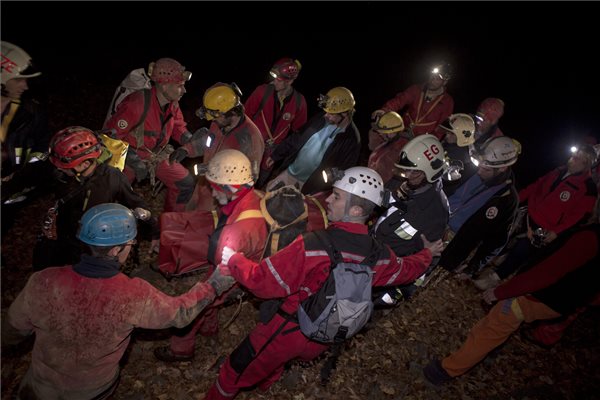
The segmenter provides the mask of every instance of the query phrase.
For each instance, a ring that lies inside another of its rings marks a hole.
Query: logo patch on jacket
[[[491,207],[487,209],[485,214],[487,219],[493,219],[497,216],[498,212],[498,211],[497,207]]]
[[[561,201],[565,202],[569,200],[571,195],[569,191],[562,191],[559,197]]]
[[[117,122],[117,126],[121,129],[126,129],[128,126],[128,122],[126,120],[122,119]]]
[[[418,230],[416,229],[406,221],[402,219],[402,224],[394,231],[397,236],[404,240],[411,240]]]
[[[288,112],[285,112],[282,117],[283,120],[288,121],[292,119],[292,115]]]

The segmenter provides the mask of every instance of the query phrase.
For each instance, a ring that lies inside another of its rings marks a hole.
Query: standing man
[[[235,281],[230,277],[221,276],[217,270],[206,282],[199,282],[186,293],[177,297],[168,296],[144,280],[137,278],[132,279],[118,271],[125,262],[137,235],[135,218],[130,210],[118,204],[107,203],[92,207],[83,215],[77,237],[87,248],[88,254],[82,255],[81,260],[74,265],[46,269],[32,275],[9,309],[6,322],[2,324],[2,344],[16,344],[24,337],[36,333],[31,365],[20,385],[18,396],[22,399],[44,400],[49,399],[106,399],[113,393],[119,382],[119,362],[127,348],[134,328],[161,329],[173,326],[182,327],[188,324],[216,297],[228,289]]]
[[[282,58],[275,63],[269,73],[271,79],[270,83],[258,86],[250,96],[245,103],[246,113],[254,122],[262,134],[265,144],[265,150],[261,166],[260,177],[256,185],[259,189],[267,182],[273,167],[270,155],[283,140],[287,137],[290,132],[297,132],[307,122],[307,105],[304,96],[292,86],[299,75],[301,68],[300,62],[291,58]]]
[[[402,117],[410,132],[416,136],[427,133],[435,135],[438,139],[442,137],[444,132],[437,127],[442,123],[452,114],[454,106],[453,98],[446,92],[446,86],[451,77],[450,64],[442,63],[432,67],[427,83],[413,85],[404,91],[399,93],[393,98],[389,100],[379,109],[372,113],[372,119],[389,111],[398,112]]]
[[[327,183],[322,180],[322,170],[333,168],[345,169],[354,166],[358,163],[360,151],[360,134],[353,120],[355,100],[351,91],[344,87],[335,87],[319,97],[319,107],[325,111],[316,115],[306,124],[301,132],[288,136],[285,141],[281,143],[271,157],[279,166],[278,175],[267,184],[266,189],[271,190],[281,182],[285,185],[295,185],[305,194],[313,194],[330,189],[332,182]]]
[[[171,164],[166,161],[173,149],[168,143],[171,138],[183,145],[192,139],[178,102],[186,92],[185,84],[191,77],[191,73],[176,60],[169,58],[162,58],[149,65],[148,74],[153,84],[153,88],[140,90],[129,94],[119,105],[116,111],[105,124],[104,128],[116,130],[116,137],[129,143],[124,172],[130,182],[143,180],[149,177],[153,185],[156,177],[164,183],[168,190],[164,207],[164,211],[183,211],[193,192],[195,181],[189,171],[180,164]]]
[[[284,302],[268,322],[260,322],[223,364],[216,382],[208,392],[206,399],[233,399],[241,389],[256,385],[265,390],[280,378],[286,362],[296,358],[308,361],[314,359],[326,350],[328,346],[310,339],[301,332],[295,316],[300,303],[312,293],[316,293],[330,273],[331,260],[327,252],[327,245],[311,232],[300,236],[285,248],[258,263],[248,259],[235,248],[223,248],[222,273],[229,269],[232,276],[258,297],[267,299],[282,298]],[[327,198],[329,220],[333,222],[325,232],[336,250],[340,252],[345,262],[354,262],[372,255],[377,261],[374,267],[373,285],[380,286],[409,282],[421,274],[434,256],[441,252],[441,240],[431,244],[424,239],[426,248],[417,254],[403,259],[399,258],[386,246],[382,246],[368,234],[366,223],[374,208],[381,205],[383,194],[383,183],[376,172],[364,167],[354,167],[345,171],[344,176],[335,181],[332,194]]]

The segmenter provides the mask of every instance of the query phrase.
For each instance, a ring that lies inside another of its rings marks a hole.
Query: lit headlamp
[[[342,179],[344,176],[344,171],[334,167],[331,168],[323,169],[322,173],[323,181],[326,183],[333,183],[337,181]]]

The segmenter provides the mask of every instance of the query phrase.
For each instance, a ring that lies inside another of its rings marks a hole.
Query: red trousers
[[[466,340],[458,350],[442,360],[442,366],[450,376],[455,377],[463,374],[485,358],[488,353],[508,339],[511,334],[517,330],[523,321],[528,322],[557,318],[561,315],[541,302],[532,300],[524,296],[513,299],[509,299],[498,302],[483,319],[478,322],[470,331]]]
[[[286,363],[294,359],[309,361],[317,357],[328,348],[328,346],[309,340],[299,329],[297,324],[286,320],[277,313],[267,325],[259,323],[240,346],[228,358],[221,368],[217,380],[210,389],[205,398],[206,400],[223,399],[231,399],[236,396],[240,389],[258,385],[261,389],[266,390],[281,377]]]

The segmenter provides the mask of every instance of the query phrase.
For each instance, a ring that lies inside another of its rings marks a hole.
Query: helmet
[[[209,121],[227,112],[241,104],[241,98],[242,94],[238,86],[234,82],[230,85],[219,82],[205,91],[203,98],[203,107],[200,111],[199,116]]]
[[[211,182],[222,185],[231,185],[252,184],[253,180],[250,160],[240,151],[232,149],[226,149],[215,154],[208,164],[208,169],[205,177]]]
[[[192,72],[188,71],[185,71],[185,67],[183,66],[177,61],[171,58],[162,58],[154,62],[149,63],[148,74],[151,80],[158,84],[169,83],[182,83],[191,79]]]
[[[362,198],[369,200],[379,206],[381,206],[383,201],[384,189],[383,181],[380,175],[372,169],[365,167],[353,167],[344,171],[343,177],[334,182],[333,187],[335,187]]]
[[[15,45],[8,42],[2,41],[1,44],[1,54],[2,58],[1,65],[1,83],[5,85],[8,80],[18,78],[30,78],[39,76],[42,73],[34,71],[31,62],[31,57],[22,49]]]
[[[301,69],[301,65],[299,61],[291,58],[282,58],[276,62],[273,66],[270,71],[270,75],[274,78],[278,78],[284,80],[292,80],[297,78]]]
[[[102,154],[102,147],[98,140],[97,136],[89,129],[79,126],[74,126],[63,129],[55,134],[50,143],[50,160],[56,167],[66,169],[73,168],[80,164],[87,159],[96,159]]]
[[[328,91],[326,95],[320,95],[318,101],[320,109],[321,108],[326,112],[332,114],[337,114],[349,111],[353,109],[355,105],[355,101],[351,91],[344,87],[336,87]]]
[[[497,123],[502,116],[504,112],[504,103],[501,99],[495,98],[487,98],[480,104],[477,110],[477,116],[486,121],[488,121],[492,124]]]
[[[475,139],[474,135],[475,133],[475,124],[474,120],[470,115],[458,113],[459,114],[453,114],[440,126],[444,129],[456,135],[457,141],[457,145],[460,147],[464,147],[474,143]]]
[[[448,81],[451,77],[451,68],[450,64],[442,62],[433,66],[430,71],[430,75],[436,76],[443,80]]]
[[[135,238],[137,234],[137,227],[135,218],[131,210],[122,205],[114,203],[104,203],[95,206],[86,211],[81,218],[80,228],[77,234],[77,238],[84,243],[95,246],[104,247],[122,245]]]
[[[443,146],[435,136],[428,134],[424,134],[414,138],[404,145],[400,153],[399,161],[394,165],[402,169],[423,171],[428,182],[434,182],[441,177],[444,171],[445,163]]]
[[[477,166],[485,166],[491,168],[499,168],[512,165],[516,162],[521,151],[521,144],[515,140],[505,136],[497,136],[499,137],[494,137],[484,142],[479,151],[474,154]]]
[[[402,117],[396,112],[390,111],[380,116],[375,122],[371,124],[372,129],[378,132],[386,134],[390,134],[400,132],[404,130],[404,125]]]

